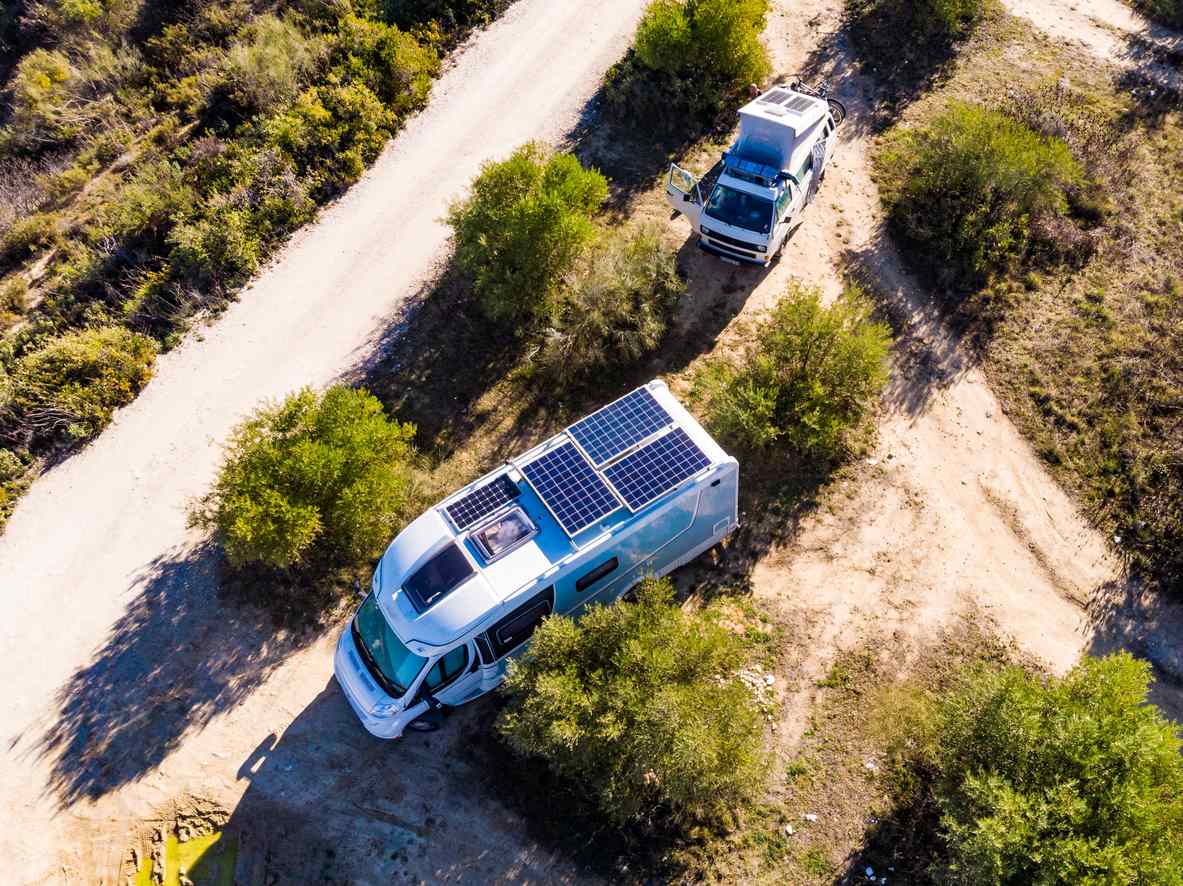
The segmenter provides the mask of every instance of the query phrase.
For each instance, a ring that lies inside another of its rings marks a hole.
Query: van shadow
[[[484,785],[479,763],[471,753],[472,742],[488,731],[494,708],[489,700],[480,700],[451,713],[437,733],[408,733],[394,743],[377,739],[365,732],[332,678],[281,736],[269,735],[242,763],[237,775],[250,783],[224,829],[239,845],[236,884],[393,882],[404,877],[414,882],[564,882],[573,879],[565,861],[526,838],[524,826]]]
[[[276,633],[263,611],[224,603],[217,597],[219,557],[211,544],[162,555],[147,566],[136,579],[136,593],[93,660],[72,675],[56,696],[57,718],[39,740],[37,754],[52,761],[50,786],[63,808],[80,799],[96,799],[153,771],[179,744],[184,736],[243,701],[302,641]]]

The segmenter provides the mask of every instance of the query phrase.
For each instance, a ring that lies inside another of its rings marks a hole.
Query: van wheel
[[[406,729],[413,731],[425,733],[433,732],[438,730],[442,724],[438,718],[430,718],[426,715],[407,724]]]

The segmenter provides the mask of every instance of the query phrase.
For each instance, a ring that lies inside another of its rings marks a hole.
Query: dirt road
[[[339,775],[299,785],[311,808],[353,770],[372,781],[380,828],[388,828],[398,774],[408,747],[377,748],[359,733],[330,686],[329,639],[299,652],[272,638],[246,615],[225,620],[214,598],[208,565],[185,526],[185,503],[208,488],[226,432],[261,399],[329,381],[364,358],[385,319],[427,279],[446,248],[447,231],[440,218],[483,163],[530,139],[556,140],[576,124],[604,71],[627,47],[644,0],[605,0],[592,13],[578,0],[519,0],[502,19],[468,45],[437,84],[430,105],[395,139],[363,181],[298,236],[219,321],[161,359],[156,379],[93,445],[43,477],[21,502],[0,542],[0,684],[5,687],[0,815],[23,826],[4,830],[0,843],[5,882],[45,882],[49,866],[61,880],[92,880],[112,867],[87,868],[104,849],[84,846],[60,868],[53,857],[77,833],[123,844],[127,822],[188,788],[233,808],[251,780],[238,769],[271,732],[283,747],[292,721],[329,709],[332,728],[314,739],[319,755],[342,759]],[[464,845],[483,858],[472,878],[487,881],[496,871],[551,871],[523,836],[495,828],[496,813],[464,816],[465,792],[439,792],[429,769],[402,787],[402,804],[422,821],[421,804],[454,801],[439,817],[465,829]],[[468,856],[436,839],[410,869],[429,877],[444,857],[461,867]],[[268,766],[280,793],[287,791],[283,770]]]

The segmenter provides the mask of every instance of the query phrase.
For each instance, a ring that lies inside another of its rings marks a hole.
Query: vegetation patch
[[[691,138],[714,125],[723,111],[733,106],[738,96],[751,85],[760,85],[772,68],[759,38],[769,10],[768,0],[656,0],[647,7],[629,53],[606,74],[603,91],[605,112],[610,119],[645,127],[654,137],[675,140]]]
[[[695,396],[701,400],[710,429],[750,452],[788,452],[821,463],[833,463],[856,441],[886,380],[890,332],[885,324],[873,318],[873,304],[855,284],[849,285],[843,296],[828,307],[822,304],[820,291],[794,281],[785,295],[758,324],[749,342],[734,356],[719,355],[705,362],[695,377]]]
[[[269,4],[129,2],[123,0],[45,0],[6,6],[0,18],[0,341],[0,365],[17,388],[33,376],[17,367],[33,352],[53,353],[48,340],[96,329],[120,328],[171,348],[197,313],[219,309],[293,231],[314,216],[318,206],[354,182],[408,116],[424,105],[444,48],[506,8],[509,0],[321,3],[295,0]],[[26,412],[0,410],[0,438],[21,448]],[[102,424],[101,417],[52,436],[57,455]],[[20,453],[33,472],[52,441],[43,437],[40,450]],[[52,391],[13,392],[24,401],[52,399]]]
[[[995,0],[846,0],[845,8],[848,30],[862,62],[870,68],[886,90],[891,104],[899,105],[918,96],[946,71],[961,45],[988,16],[999,9]]]
[[[1135,8],[1149,17],[1162,23],[1177,28],[1183,28],[1183,2],[1179,0],[1126,0]]]
[[[333,569],[366,566],[421,504],[419,464],[412,443],[415,427],[387,419],[380,403],[366,391],[334,386],[320,395],[306,388],[277,404],[263,406],[237,428],[226,447],[226,458],[211,493],[194,508],[191,522],[213,530],[233,569],[264,571],[251,584],[265,584],[276,599],[271,608],[309,606],[306,615],[317,615]],[[288,599],[278,590],[292,583],[307,599]]]

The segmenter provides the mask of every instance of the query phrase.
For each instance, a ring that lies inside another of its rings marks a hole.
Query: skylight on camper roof
[[[571,426],[567,431],[597,468],[608,462],[616,456],[673,422],[671,417],[646,388],[639,388]]]
[[[635,512],[655,500],[710,464],[710,460],[682,428],[676,428],[605,469],[604,474],[625,501],[631,511]]]
[[[422,613],[448,595],[467,579],[474,574],[475,570],[465,555],[456,544],[450,543],[422,564],[404,583],[403,590],[417,612]]]
[[[568,535],[573,536],[620,507],[620,503],[604,481],[572,442],[566,441],[521,468],[523,474]]]

